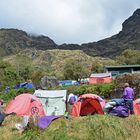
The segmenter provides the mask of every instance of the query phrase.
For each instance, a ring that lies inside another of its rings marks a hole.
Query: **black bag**
[[[2,125],[2,123],[4,120],[6,116],[5,115],[5,114],[0,112],[0,125]]]

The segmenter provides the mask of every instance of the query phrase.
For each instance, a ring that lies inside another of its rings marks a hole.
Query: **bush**
[[[114,84],[112,83],[108,84],[100,84],[96,85],[94,91],[95,89],[95,93],[101,96],[103,96],[107,98],[111,96],[110,95],[112,92],[114,88]]]
[[[68,86],[64,86],[53,88],[54,89],[63,89],[68,90],[69,93],[73,92],[71,93],[76,92],[80,94],[80,95],[89,93],[96,94],[100,96],[103,96],[107,98],[111,96],[110,95],[114,89],[114,83],[109,83],[105,84],[101,84],[93,85],[88,85],[84,84],[84,85]]]
[[[0,93],[0,98],[4,100],[6,102],[10,101],[12,99],[16,96],[22,93],[32,93],[35,91],[32,89],[28,89],[23,88],[16,90],[17,89],[13,89],[8,92],[9,93],[3,94],[5,93]]]

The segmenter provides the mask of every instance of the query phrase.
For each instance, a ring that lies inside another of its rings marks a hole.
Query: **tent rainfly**
[[[46,116],[53,115],[57,116],[58,115],[64,115],[64,114],[66,110],[66,98],[67,90],[36,90],[34,94],[34,95],[40,99],[41,99],[41,101],[43,105],[45,112]]]

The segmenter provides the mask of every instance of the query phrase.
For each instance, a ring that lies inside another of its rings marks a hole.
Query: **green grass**
[[[139,140],[140,138],[139,131],[140,133],[140,116],[135,116],[133,115],[127,118],[121,118],[113,116],[105,115],[93,115],[95,116],[90,116],[74,118],[71,120],[67,120],[63,118],[54,121],[48,128],[44,130],[40,130],[36,127],[26,129],[23,133],[13,129],[14,128],[14,124],[20,121],[20,117],[12,116],[8,117],[5,121],[4,126],[0,128],[0,139],[3,140]]]

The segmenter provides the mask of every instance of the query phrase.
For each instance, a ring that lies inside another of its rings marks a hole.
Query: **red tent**
[[[136,115],[140,115],[140,98],[136,99],[133,103],[134,108],[134,112]]]
[[[102,107],[105,105],[105,101],[100,97],[98,95],[92,94],[84,94],[83,96],[82,94],[74,104],[73,106],[70,114],[73,116],[77,117],[80,116],[92,115],[97,114],[104,114]]]
[[[17,96],[8,104],[8,105],[6,109],[6,113],[8,114],[12,113],[16,113],[16,115],[21,116],[32,116],[30,115],[38,114],[40,116],[44,116],[45,114],[41,101],[36,96],[29,94],[22,94]]]
[[[111,73],[98,73],[96,74],[91,74],[90,78],[89,79],[89,84],[95,84],[104,83],[108,83],[112,82],[112,78]]]

